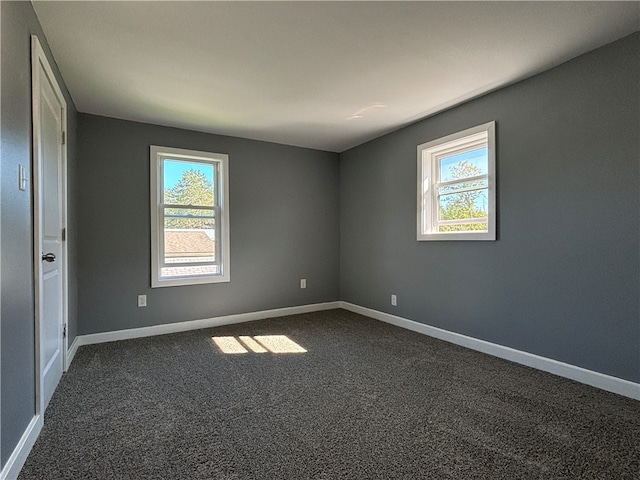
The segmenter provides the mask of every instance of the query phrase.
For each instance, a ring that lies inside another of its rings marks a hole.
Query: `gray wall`
[[[2,49],[1,53],[2,71],[1,87],[2,119],[1,152],[2,156],[1,239],[2,266],[1,275],[1,406],[1,444],[0,459],[3,467],[35,413],[34,345],[34,310],[32,260],[32,193],[30,188],[25,192],[18,190],[18,164],[23,164],[31,174],[31,111],[30,34],[38,35],[68,102],[68,157],[70,173],[70,201],[71,205],[69,225],[70,271],[70,332],[76,332],[76,314],[75,297],[77,292],[75,245],[75,222],[73,206],[73,181],[75,172],[76,111],[58,71],[30,2],[4,2],[0,3],[2,11]]]
[[[636,34],[582,56],[549,71],[457,107],[343,153],[341,159],[341,299],[424,323],[636,382],[640,381],[639,230],[640,34]],[[498,242],[416,242],[416,145],[492,120],[497,121]],[[390,307],[391,293],[398,294],[398,307]]]
[[[337,154],[81,114],[78,125],[80,165],[78,169],[79,275],[79,334],[85,334],[206,318],[223,315],[339,300],[339,166]],[[229,154],[231,283],[150,289],[149,148],[151,144]],[[148,308],[138,308],[135,301],[138,294],[148,295]],[[299,289],[299,278],[307,278],[307,289]]]

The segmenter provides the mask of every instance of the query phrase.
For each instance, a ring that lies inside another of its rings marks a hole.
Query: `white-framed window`
[[[417,238],[418,241],[440,240],[496,240],[496,218],[495,143],[495,122],[490,122],[418,146]]]
[[[224,282],[230,282],[229,261],[229,202],[228,179],[228,155],[151,145],[150,149],[151,195],[151,287],[159,287]]]

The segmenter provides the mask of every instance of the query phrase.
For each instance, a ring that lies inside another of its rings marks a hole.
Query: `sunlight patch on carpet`
[[[265,353],[269,351],[249,336],[240,336],[239,338],[242,343],[251,350],[256,353]]]
[[[242,345],[238,340],[231,336],[224,336],[220,337],[212,337],[212,339],[222,352],[228,354],[239,354],[248,353],[248,350],[242,346]]]
[[[285,335],[260,335],[256,336],[239,336],[238,339],[232,336],[222,336],[212,337],[213,341],[223,353],[230,354],[240,354],[249,353],[250,350],[255,353],[265,353],[269,352],[278,354],[285,353],[304,353],[308,351]]]
[[[285,335],[264,335],[262,336],[254,336],[254,339],[261,343],[266,348],[273,353],[304,353],[308,351]]]

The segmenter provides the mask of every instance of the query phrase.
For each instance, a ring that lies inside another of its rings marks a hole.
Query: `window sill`
[[[473,233],[466,232],[462,233],[441,233],[423,234],[419,233],[417,236],[417,241],[495,241],[496,239],[495,233],[490,232],[478,233]]]
[[[153,279],[151,283],[151,287],[154,288],[182,286],[206,284],[230,282],[230,278],[229,275],[216,275],[214,276],[193,277],[185,278],[175,278]]]

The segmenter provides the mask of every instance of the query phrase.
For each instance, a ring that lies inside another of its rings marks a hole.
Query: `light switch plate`
[[[26,191],[28,182],[28,179],[26,175],[26,169],[24,165],[19,164],[18,166],[19,172],[19,190],[24,191]]]

